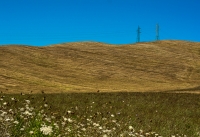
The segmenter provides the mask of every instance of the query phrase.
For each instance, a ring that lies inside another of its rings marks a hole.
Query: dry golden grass
[[[18,46],[14,45],[6,46],[0,46],[0,91],[7,93],[26,93],[32,91],[35,93],[41,92],[43,89],[46,93],[69,92],[97,92],[98,89],[101,92],[137,92],[144,92],[148,91],[157,92],[161,91],[178,92],[200,92],[200,43],[181,41],[158,41],[156,42],[151,42],[123,45],[111,45],[94,42],[68,43],[53,45],[45,47]]]

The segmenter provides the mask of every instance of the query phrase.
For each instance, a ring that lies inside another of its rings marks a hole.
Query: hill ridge
[[[184,41],[166,41],[146,42],[131,44],[115,45],[96,42],[80,42],[64,43],[42,47],[26,46],[0,46],[0,90],[9,93],[14,92],[14,93],[34,91],[36,93],[43,90],[49,93],[62,92],[95,92],[99,90],[103,92],[133,91],[134,92],[157,91],[172,91],[184,89],[192,89],[200,85],[200,43]]]

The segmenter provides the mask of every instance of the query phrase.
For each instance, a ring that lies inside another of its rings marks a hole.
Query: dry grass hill
[[[0,46],[0,91],[8,93],[24,93],[32,91],[35,93],[43,91],[50,93],[61,92],[97,92],[98,90],[101,92],[130,92],[156,92],[160,91],[165,92],[200,92],[200,43],[181,41],[158,41],[156,42],[150,42],[125,45],[112,45],[94,42],[67,43],[41,47],[9,45],[5,46]]]

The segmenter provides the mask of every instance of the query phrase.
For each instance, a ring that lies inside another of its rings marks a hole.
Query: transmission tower
[[[140,42],[140,35],[141,31],[139,30],[141,29],[138,25],[137,33],[137,37],[136,42]]]
[[[156,24],[156,41],[160,40],[159,39],[159,24]]]

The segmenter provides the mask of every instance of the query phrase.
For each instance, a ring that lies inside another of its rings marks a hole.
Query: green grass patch
[[[157,136],[156,134],[164,137],[168,137],[173,135],[177,136],[198,137],[200,136],[200,95],[196,94],[184,94],[162,93],[127,93],[72,93],[68,94],[64,93],[58,94],[36,94],[18,95],[14,94],[10,95],[1,95],[0,106],[0,115],[2,123],[0,127],[0,132],[5,135],[9,133],[12,136],[64,136],[68,137],[81,136],[110,136],[116,137],[121,136],[135,136],[139,135],[150,136]],[[41,127],[47,128],[48,126],[52,128],[53,133],[45,135]],[[6,115],[11,120],[5,121],[5,117]],[[4,112],[7,112],[3,117],[2,113]],[[26,103],[28,99],[31,103]],[[15,122],[13,121],[18,121],[19,123]]]

